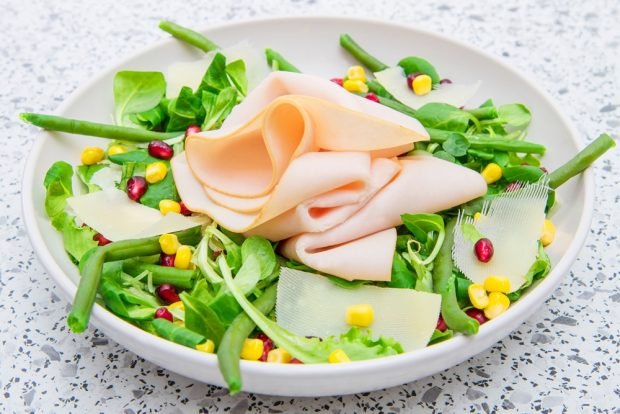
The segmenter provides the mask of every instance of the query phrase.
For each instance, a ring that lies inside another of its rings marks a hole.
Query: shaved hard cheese
[[[263,54],[261,50],[253,47],[246,40],[236,45],[216,51],[209,52],[202,58],[198,60],[185,62],[178,62],[169,66],[167,70],[167,88],[166,97],[177,97],[180,91],[183,86],[188,86],[194,90],[198,88],[204,75],[216,53],[222,53],[226,58],[227,64],[239,59],[244,61],[246,68],[246,74],[248,81],[248,91],[252,90],[268,75],[270,71]]]
[[[539,182],[525,185],[519,190],[503,193],[493,198],[491,202],[485,204],[478,219],[474,220],[470,217],[465,218],[461,215],[454,232],[454,238],[453,257],[455,265],[462,271],[464,275],[475,283],[483,284],[488,276],[503,276],[508,278],[510,282],[510,293],[518,290],[526,280],[525,276],[538,255],[538,243],[545,218],[545,208],[549,189],[546,182]],[[483,237],[488,238],[493,244],[493,258],[486,263],[479,261],[473,251],[473,247],[476,240],[470,240],[462,229],[464,225],[473,225]]]
[[[373,337],[383,336],[392,338],[399,342],[407,352],[423,348],[428,344],[436,326],[440,309],[441,295],[417,291],[410,289],[382,288],[374,286],[363,286],[353,289],[346,289],[335,285],[323,276],[282,267],[278,283],[276,309],[276,321],[282,327],[302,336],[314,336],[323,338],[344,333],[351,327],[345,323],[346,308],[352,305],[367,304],[373,308],[374,319],[369,328]]]
[[[480,80],[475,83],[466,85],[460,84],[450,84],[438,85],[428,94],[421,96],[414,93],[407,85],[407,77],[403,69],[399,66],[395,66],[376,73],[374,74],[378,82],[400,102],[414,109],[418,109],[425,104],[433,102],[442,103],[446,103],[458,107],[466,105],[476,94],[481,84]]]
[[[124,192],[115,188],[113,188],[68,198],[66,202],[80,220],[101,234],[109,240],[114,241],[153,236],[165,233],[178,231],[204,224],[210,220],[204,216],[191,216],[187,217],[176,213],[170,213],[164,216],[159,211],[130,200]]]

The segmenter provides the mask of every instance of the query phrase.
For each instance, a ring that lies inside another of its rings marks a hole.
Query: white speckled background
[[[620,413],[620,322],[620,240],[620,178],[620,151],[616,150],[596,166],[597,200],[593,223],[586,245],[563,283],[541,310],[515,332],[491,349],[447,371],[413,383],[378,392],[335,398],[298,399],[242,395],[230,398],[225,390],[198,383],[156,367],[92,330],[81,336],[70,334],[64,325],[68,305],[55,294],[55,287],[33,253],[20,216],[20,193],[23,164],[36,132],[18,121],[18,111],[52,112],[78,86],[115,60],[167,36],[156,28],[158,20],[166,18],[194,27],[249,17],[296,14],[358,15],[402,22],[445,33],[486,50],[518,68],[534,73],[539,85],[557,99],[585,139],[591,139],[604,129],[620,137],[620,6],[617,0],[523,1],[424,0],[392,2],[387,0],[326,1],[156,1],[0,0],[0,124],[3,147],[0,153],[0,232],[3,242],[0,257],[0,412],[98,412],[115,413],[162,412],[316,412],[347,413],[374,412],[536,412],[556,413],[599,412]]]

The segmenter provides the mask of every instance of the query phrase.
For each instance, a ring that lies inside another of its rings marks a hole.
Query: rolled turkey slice
[[[391,258],[394,252],[396,239],[385,236],[380,237],[375,235],[401,224],[401,215],[407,213],[433,213],[454,207],[486,193],[487,188],[486,183],[480,174],[464,167],[430,156],[416,156],[400,160],[401,170],[398,176],[374,196],[367,204],[341,224],[320,233],[305,233],[286,240],[279,246],[284,256],[301,262],[319,271],[329,273],[348,280],[354,279],[383,281],[391,278]],[[352,252],[346,246],[351,243],[364,248],[354,253],[343,255],[325,253],[332,251]],[[365,268],[374,269],[371,275]],[[389,262],[384,259],[390,257]]]

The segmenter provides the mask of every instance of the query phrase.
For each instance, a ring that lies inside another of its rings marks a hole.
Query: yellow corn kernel
[[[213,341],[209,339],[207,341],[201,344],[196,345],[196,350],[207,353],[213,353],[215,349],[215,345]]]
[[[422,74],[415,77],[411,84],[412,89],[416,95],[422,96],[426,95],[431,92],[432,88],[432,78],[426,74]]]
[[[181,311],[184,311],[184,305],[182,301],[177,301],[167,306],[168,310],[172,310],[170,311],[177,309]]]
[[[367,327],[371,325],[374,319],[374,311],[371,305],[367,304],[355,304],[347,307],[346,312],[346,323],[350,325],[362,327]]]
[[[484,284],[484,288],[487,292],[491,292],[510,293],[510,281],[507,277],[503,276],[490,276],[485,279]]]
[[[110,156],[127,152],[128,151],[126,147],[122,145],[113,145],[108,148],[107,155]]]
[[[491,184],[497,181],[502,178],[502,168],[498,164],[494,163],[490,163],[482,170],[481,174],[487,183]]]
[[[510,301],[508,297],[504,294],[499,292],[491,292],[489,295],[489,302],[488,306],[484,308],[484,312],[485,316],[489,319],[493,319],[500,315],[508,309],[510,305]]]
[[[159,201],[159,209],[162,214],[165,215],[171,212],[173,212],[179,214],[181,211],[181,207],[179,203],[173,200],[166,199]]]
[[[93,165],[103,160],[104,156],[104,150],[99,147],[86,147],[81,153],[81,157],[80,157],[82,164],[87,165]]]
[[[174,261],[174,267],[180,269],[189,269],[191,265],[192,250],[191,250],[190,246],[182,245],[178,247]]]
[[[477,283],[473,283],[468,286],[468,294],[470,301],[475,308],[479,309],[483,309],[487,307],[489,303],[489,297],[483,285]]]
[[[555,226],[551,220],[547,219],[544,220],[544,221],[541,239],[540,239],[542,243],[545,247],[551,244],[554,240],[556,232],[556,230]]]
[[[347,91],[357,93],[367,93],[368,91],[368,87],[364,81],[357,79],[348,79],[343,82],[343,86]]]
[[[240,356],[241,356],[241,359],[255,361],[259,360],[262,355],[264,346],[262,340],[258,339],[251,339],[247,338],[249,339],[245,339]]]
[[[354,80],[359,80],[363,82],[366,82],[367,78],[364,70],[362,66],[356,65],[358,66],[352,66],[348,68],[347,73],[347,79]]]
[[[146,167],[145,177],[149,184],[153,184],[158,182],[164,179],[167,173],[167,166],[163,162],[154,162],[150,164]]]
[[[345,352],[341,349],[336,349],[329,355],[328,360],[329,363],[344,363],[352,361],[350,359]]]
[[[482,216],[483,215],[479,212],[476,212],[473,217],[474,221],[479,221]]]
[[[181,327],[185,327],[185,324],[183,320],[176,319],[172,322],[176,325]]]
[[[159,238],[159,242],[162,252],[168,255],[172,255],[176,254],[180,244],[176,235],[174,234],[162,234]]]
[[[267,356],[267,363],[281,363],[285,364],[290,362],[292,358],[291,354],[283,348],[278,348],[270,351]]]

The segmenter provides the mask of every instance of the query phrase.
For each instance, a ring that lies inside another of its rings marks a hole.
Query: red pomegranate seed
[[[134,201],[138,202],[147,190],[148,184],[145,178],[140,176],[134,176],[129,179],[127,183],[126,190],[128,197]]]
[[[179,204],[180,204],[180,209],[181,207],[180,213],[185,216],[190,216],[192,213],[192,211],[187,208],[185,204],[184,204],[182,200]]]
[[[479,309],[473,308],[471,308],[465,312],[470,317],[476,320],[481,324],[485,324],[488,320],[485,316],[483,311]]]
[[[441,315],[439,315],[438,321],[436,327],[436,329],[442,332],[445,332],[447,329],[448,328],[446,324]]]
[[[494,250],[492,242],[487,238],[481,238],[476,242],[474,246],[474,250],[475,254],[479,261],[486,263],[490,261],[493,256]]]
[[[165,307],[161,307],[156,310],[155,314],[155,318],[161,318],[169,320],[171,322],[173,322],[173,316],[170,311],[166,308]]]
[[[174,265],[175,255],[168,255],[164,253],[161,253],[159,262],[161,266],[174,267]]]
[[[365,97],[367,99],[377,103],[380,103],[380,98],[375,94],[371,92],[372,93],[367,93]]]
[[[266,362],[267,360],[268,355],[271,350],[274,349],[274,344],[272,340],[265,334],[261,332],[262,333],[256,334],[256,338],[261,340],[263,343],[263,352],[260,358],[258,359],[261,361]]]
[[[518,182],[512,182],[508,184],[505,190],[506,192],[510,192],[515,191],[521,188],[521,184]]]
[[[168,160],[172,158],[174,154],[172,147],[166,143],[162,141],[157,140],[155,141],[151,141],[148,146],[148,152],[151,156],[159,159]]]
[[[188,126],[185,132],[185,137],[192,135],[197,134],[201,132],[201,127],[198,125],[191,125],[189,126]]]
[[[441,79],[439,83],[442,85],[445,84],[452,84],[452,81],[450,79],[444,78],[445,79]]]
[[[111,241],[104,237],[102,234],[98,233],[93,236],[93,240],[98,242],[98,246],[104,246],[110,243],[111,243]]]
[[[418,76],[424,74],[420,72],[413,72],[409,74],[406,79],[407,85],[410,89],[414,89],[413,88],[412,84],[414,79]]]
[[[332,82],[333,82],[342,87],[343,85],[343,79],[341,78],[333,78],[329,80]]]
[[[303,364],[303,362],[296,358],[292,358],[289,362],[291,364]]]
[[[178,302],[180,299],[176,289],[173,285],[166,283],[159,286],[156,291],[159,297],[164,301],[170,303]]]

